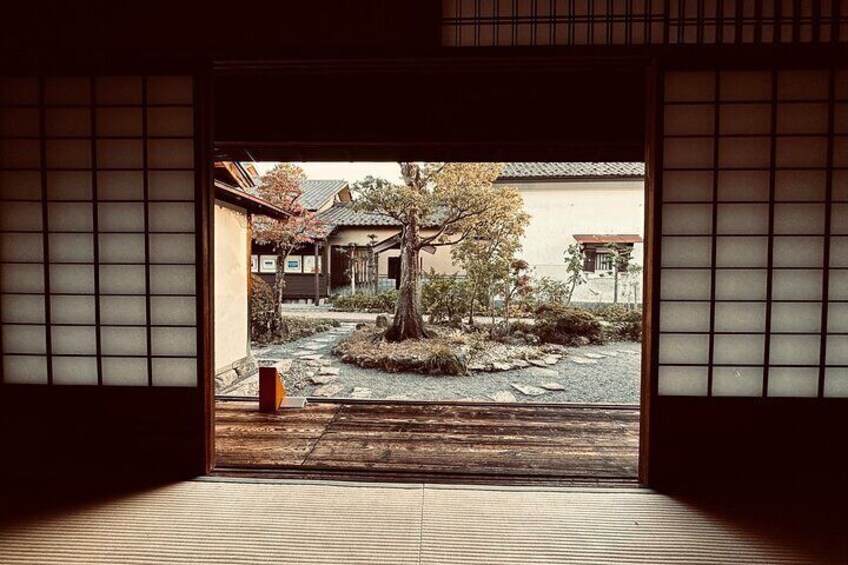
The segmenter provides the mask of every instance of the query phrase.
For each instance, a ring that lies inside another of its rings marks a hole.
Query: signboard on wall
[[[291,255],[286,257],[285,264],[285,273],[302,273],[302,256],[298,255]]]

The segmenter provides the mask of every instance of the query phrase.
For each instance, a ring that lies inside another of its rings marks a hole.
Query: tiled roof
[[[572,178],[589,177],[593,178],[616,177],[645,177],[644,163],[638,162],[512,162],[507,163],[499,179],[529,179],[552,178]]]
[[[613,244],[620,243],[626,244],[631,243],[642,243],[643,241],[642,237],[637,234],[574,234],[573,236],[576,241],[580,243],[606,244],[611,243]]]
[[[348,202],[337,202],[333,206],[319,214],[319,218],[331,226],[400,226],[399,222],[393,218],[382,214],[363,212],[356,210]]]
[[[340,191],[348,185],[347,181],[334,179],[308,179],[301,181],[300,186],[302,193],[298,199],[298,204],[302,205],[305,209],[314,211],[331,199]]]

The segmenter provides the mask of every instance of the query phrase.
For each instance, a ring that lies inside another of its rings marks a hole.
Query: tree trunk
[[[289,251],[278,251],[273,293],[275,302],[274,307],[274,314],[272,320],[272,333],[280,337],[286,337],[288,334],[288,327],[283,318],[283,301],[285,285],[284,275],[285,261]]]
[[[424,322],[420,304],[420,266],[419,261],[420,241],[419,228],[417,219],[413,219],[404,229],[401,235],[400,248],[400,285],[398,291],[398,299],[392,324],[384,334],[384,338],[389,341],[402,341],[408,339],[422,339],[429,336],[424,326]]]

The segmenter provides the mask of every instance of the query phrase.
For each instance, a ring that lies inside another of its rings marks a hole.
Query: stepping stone
[[[404,394],[400,394],[402,395],[395,395],[389,396],[385,399],[390,400],[411,400],[411,396]]]
[[[545,378],[555,378],[560,376],[558,371],[552,369],[537,367],[531,367],[522,373],[523,374],[534,377]]]
[[[490,399],[496,402],[508,403],[512,403],[517,402],[516,398],[511,392],[507,391],[499,391],[489,396]]]
[[[535,386],[516,383],[512,383],[511,386],[523,394],[527,396],[539,396],[546,393],[547,391],[541,388]]]
[[[317,367],[321,365],[322,364],[318,361],[314,360],[305,360],[305,362],[306,366],[311,367]]]
[[[493,362],[492,365],[493,369],[497,371],[504,371],[512,369],[512,365],[510,363],[502,362]]]
[[[319,369],[319,375],[324,375],[337,376],[340,374],[340,370],[338,367],[324,366]]]
[[[523,359],[515,359],[511,360],[511,362],[515,368],[526,368],[530,366],[529,362]]]
[[[295,351],[294,355],[298,357],[301,357],[315,354],[311,351],[303,349],[302,349]]]
[[[546,367],[548,364],[544,361],[540,359],[529,359],[528,362],[533,365],[539,367]]]
[[[632,350],[616,350],[620,353],[632,355],[640,355],[641,353],[640,351]]]
[[[372,393],[371,389],[360,387],[355,387],[351,393],[350,397],[356,399],[366,399],[371,398]]]
[[[556,364],[560,357],[551,355],[543,358],[543,362],[547,365],[552,365]]]
[[[314,352],[315,351],[319,349],[325,348],[325,344],[315,343],[311,343],[313,344],[307,344],[302,347],[305,349],[310,350]]]
[[[332,383],[320,387],[313,392],[312,396],[321,397],[328,397],[336,395],[344,389],[343,385],[336,383]]]
[[[469,364],[468,366],[468,370],[471,371],[485,371],[486,368],[485,365],[479,364]]]
[[[545,389],[549,391],[563,391],[566,389],[562,384],[554,382],[549,383],[541,384],[541,388]]]
[[[584,357],[591,359],[601,359],[606,358],[606,355],[595,353],[584,353],[583,356]]]
[[[619,355],[619,353],[615,352],[606,352],[603,354],[609,357],[618,357]]]
[[[573,362],[579,365],[591,365],[598,364],[596,360],[589,359],[582,357],[570,357],[569,359]]]
[[[308,353],[310,354],[303,355],[299,357],[300,359],[308,361],[315,361],[319,360],[323,358],[323,354]]]
[[[310,378],[311,382],[315,384],[322,385],[328,384],[336,380],[339,377],[332,375],[321,375],[317,376],[313,376]]]

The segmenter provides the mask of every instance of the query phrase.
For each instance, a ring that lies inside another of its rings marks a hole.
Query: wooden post
[[[315,239],[314,244],[314,305],[319,307],[320,301],[320,279],[319,256],[319,243]]]
[[[283,384],[278,366],[277,365],[269,367],[260,367],[259,372],[259,403],[261,412],[271,413],[275,412],[279,409],[285,398],[286,392]]]

